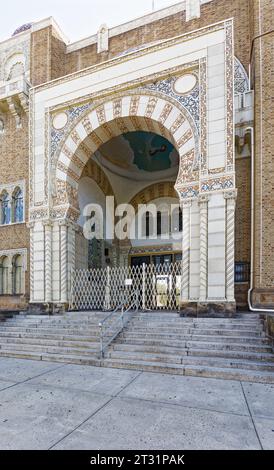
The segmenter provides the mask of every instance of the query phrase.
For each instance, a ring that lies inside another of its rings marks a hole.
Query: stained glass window
[[[13,204],[14,218],[14,222],[22,222],[23,220],[23,194],[21,189],[18,189],[15,193],[13,199]]]
[[[0,295],[3,295],[8,294],[8,277],[9,273],[8,264],[8,257],[2,257],[2,259],[0,259]]]
[[[17,295],[22,293],[22,255],[18,255],[14,258],[13,262],[12,271],[12,288],[13,294]]]
[[[8,193],[4,192],[1,197],[1,224],[5,225],[10,223],[10,202]]]

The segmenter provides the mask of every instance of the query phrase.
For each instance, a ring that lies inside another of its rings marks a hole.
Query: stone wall
[[[271,343],[274,352],[274,314],[262,314],[261,317],[264,321],[264,325],[265,331]]]

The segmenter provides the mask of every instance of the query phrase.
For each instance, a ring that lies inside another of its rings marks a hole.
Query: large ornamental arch
[[[199,140],[195,124],[191,116],[185,108],[174,101],[165,98],[159,94],[148,94],[137,92],[129,93],[105,101],[95,106],[83,116],[78,121],[65,137],[56,158],[55,171],[55,190],[54,205],[57,206],[65,203],[70,204],[77,210],[77,198],[78,184],[84,169],[92,156],[102,145],[114,137],[129,132],[142,130],[159,134],[168,139],[175,147],[179,154],[179,170],[175,188],[179,194],[185,187],[191,185],[198,180]]]
[[[95,152],[104,144],[115,137],[128,132],[145,131],[160,134],[173,144],[179,155],[179,168],[175,186],[182,208],[183,226],[182,251],[181,308],[210,312],[212,308],[222,312],[235,311],[234,284],[234,256],[235,204],[237,193],[235,188],[234,121],[234,93],[241,94],[247,85],[246,77],[238,62],[234,69],[233,20],[225,21],[167,40],[110,60],[34,88],[30,95],[30,137],[31,147],[30,178],[30,228],[31,302],[66,305],[69,299],[71,272],[77,268],[77,262],[82,256],[80,251],[81,237],[79,230],[79,182]],[[93,166],[96,180],[106,193],[112,192],[111,184],[98,169]]]

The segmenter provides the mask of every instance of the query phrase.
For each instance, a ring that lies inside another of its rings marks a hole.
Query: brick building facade
[[[251,301],[254,307],[269,308],[274,305],[274,293],[273,180],[273,113],[271,105],[273,101],[273,4],[271,0],[190,0],[156,12],[128,23],[109,29],[104,24],[97,34],[70,45],[52,18],[28,25],[18,30],[15,35],[0,44],[0,188],[1,210],[0,241],[0,309],[25,308],[30,300],[33,305],[67,304],[69,287],[68,270],[75,265],[75,243],[79,233],[68,224],[77,224],[74,184],[70,181],[78,158],[69,155],[74,151],[67,147],[67,156],[73,163],[54,166],[54,152],[58,153],[58,144],[77,139],[77,127],[83,108],[88,109],[94,102],[101,106],[103,98],[113,103],[124,96],[127,90],[136,95],[137,87],[141,102],[145,101],[140,91],[147,87],[144,95],[148,96],[151,84],[165,80],[167,76],[177,77],[196,69],[199,80],[203,79],[203,63],[212,61],[212,71],[205,69],[205,80],[214,79],[214,66],[218,71],[218,55],[214,51],[221,50],[221,30],[225,31],[225,87],[226,135],[225,144],[229,152],[235,153],[235,164],[226,162],[226,169],[221,171],[222,162],[204,170],[200,167],[200,191],[184,202],[183,196],[190,187],[191,180],[175,188],[182,198],[183,216],[186,226],[189,201],[194,199],[189,215],[195,219],[196,210],[210,222],[210,210],[215,211],[206,198],[215,197],[213,185],[203,196],[201,188],[206,186],[203,176],[203,170],[226,182],[230,174],[235,178],[230,186],[222,187],[227,211],[224,216],[225,232],[222,275],[224,273],[225,293],[220,301],[214,293],[214,278],[218,276],[218,271],[210,271],[211,260],[210,232],[203,241],[203,227],[199,229],[199,272],[205,270],[205,278],[192,267],[193,259],[185,260],[183,246],[183,263],[187,264],[189,284],[182,295],[182,305],[223,303],[229,308],[234,301],[230,291],[231,263],[234,259],[227,237],[231,235],[229,226],[237,192],[235,219],[235,295],[238,307],[246,307],[251,267]],[[100,91],[94,80],[94,90],[84,95],[80,92],[80,81],[98,74],[102,83],[106,81],[110,70],[126,65],[129,73],[150,53],[152,57],[169,48],[175,65],[166,72],[164,58],[156,74],[152,70],[149,76],[131,76],[124,85],[115,77],[112,84]],[[175,63],[176,53],[172,49],[177,44],[186,50],[190,43],[189,58],[184,64]],[[209,136],[209,124],[206,134],[216,147],[210,156],[210,142],[204,145],[201,137],[199,146],[208,145],[208,162],[218,158],[217,135]],[[57,115],[57,121],[78,112],[76,121],[70,120],[68,127],[57,124],[51,133],[46,131]],[[194,41],[204,37],[208,42],[208,55],[196,54],[203,47]],[[24,208],[19,217],[15,217],[18,204],[16,197],[18,189],[22,194]],[[229,43],[233,49],[233,72],[229,75]],[[233,104],[229,105],[230,84],[234,91],[234,118],[228,114],[233,112]],[[200,80],[200,123],[204,118],[202,112],[203,88]],[[163,112],[174,103],[176,110],[176,97],[168,97]],[[161,128],[159,124],[151,129],[160,131],[169,139],[169,130]],[[205,92],[204,99],[210,111],[212,97]],[[196,276],[200,276],[200,293],[196,293]],[[252,220],[252,186],[254,190],[254,219]],[[67,97],[63,103],[56,95],[62,92]],[[48,152],[52,155],[50,160],[43,159]],[[201,294],[203,282],[205,286],[205,295]],[[43,139],[38,132],[43,126]],[[228,148],[233,138],[233,150]],[[66,213],[60,211],[67,204]],[[196,208],[195,197],[200,198]],[[54,249],[59,256],[57,264]],[[232,36],[228,38],[231,24]],[[108,126],[107,118],[102,124]]]

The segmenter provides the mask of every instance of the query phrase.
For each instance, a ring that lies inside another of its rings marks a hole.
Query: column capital
[[[198,204],[201,205],[207,205],[209,201],[210,197],[209,194],[200,194],[198,198]]]
[[[62,219],[57,221],[59,227],[64,228],[70,228],[74,229],[77,232],[81,232],[81,226],[80,226],[74,222],[70,220],[66,219]]]
[[[59,227],[65,228],[69,227],[70,224],[68,223],[70,222],[64,219],[62,220],[58,220],[58,222],[57,222]]]
[[[180,205],[182,209],[185,208],[185,209],[190,208],[191,208],[192,204],[192,199],[180,199]]]
[[[33,229],[35,225],[35,222],[33,221],[31,221],[26,224],[26,225],[28,229]]]
[[[45,228],[52,228],[53,224],[51,220],[44,220],[43,219],[42,224]]]
[[[225,191],[224,194],[224,199],[229,200],[235,200],[236,202],[237,196],[237,189],[232,189],[234,190]]]

